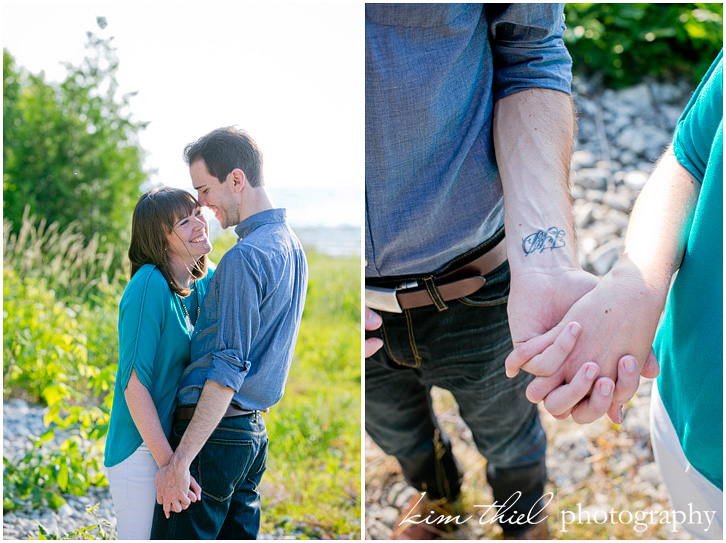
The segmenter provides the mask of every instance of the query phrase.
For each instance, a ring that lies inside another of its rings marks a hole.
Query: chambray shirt
[[[236,391],[231,402],[244,409],[261,410],[272,406],[282,398],[294,350],[305,301],[308,274],[306,258],[301,244],[288,225],[284,209],[271,209],[256,214],[244,220],[234,229],[240,239],[221,259],[211,280],[191,342],[191,363],[184,372],[179,386],[178,405],[196,405],[207,379]]]
[[[571,60],[562,40],[564,28],[563,4],[365,4],[366,87],[366,206],[365,233],[366,277],[387,277],[430,273],[491,237],[503,224],[502,189],[495,160],[492,133],[493,102],[528,88],[549,88],[570,94]]]

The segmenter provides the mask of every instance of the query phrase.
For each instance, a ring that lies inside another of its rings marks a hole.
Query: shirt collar
[[[284,223],[286,220],[286,210],[283,208],[274,208],[257,213],[245,219],[235,227],[235,232],[238,237],[238,241],[244,238],[257,228],[265,224],[278,223]]]

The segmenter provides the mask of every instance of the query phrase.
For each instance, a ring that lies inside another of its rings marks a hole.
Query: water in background
[[[332,256],[361,256],[361,227],[363,215],[363,191],[353,190],[349,187],[278,187],[268,186],[267,191],[275,206],[286,208],[288,221],[306,249]],[[210,235],[214,240],[221,230],[218,221],[209,214]]]

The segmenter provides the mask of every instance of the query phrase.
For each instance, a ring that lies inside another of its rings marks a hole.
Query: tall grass
[[[29,206],[26,206],[19,229],[15,229],[12,222],[4,219],[3,224],[3,249],[4,265],[10,267],[22,278],[43,278],[47,287],[52,290],[58,297],[85,300],[96,291],[118,293],[124,283],[124,275],[121,263],[123,254],[111,245],[105,252],[99,251],[99,232],[88,241],[81,233],[79,223],[75,222],[63,227],[57,222],[48,223],[46,219],[29,216]]]

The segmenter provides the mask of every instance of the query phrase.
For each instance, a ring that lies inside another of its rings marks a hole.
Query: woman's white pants
[[[117,519],[117,531],[119,540],[148,540],[150,536],[156,499],[155,479],[158,467],[154,459],[146,445],[142,444],[131,456],[122,462],[109,468],[107,474]]]
[[[650,416],[651,436],[655,457],[670,497],[673,510],[682,513],[686,521],[681,524],[694,538],[723,540],[723,492],[704,477],[689,463],[680,444],[676,431],[662,402],[656,382],[654,381],[651,394],[651,409]]]

